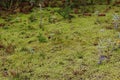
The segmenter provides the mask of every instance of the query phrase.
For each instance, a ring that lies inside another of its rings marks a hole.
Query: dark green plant
[[[57,13],[63,17],[65,19],[70,19],[71,7],[73,5],[70,4],[70,0],[66,0],[64,8],[62,8],[58,10],[57,9]]]
[[[13,4],[13,0],[5,0],[1,2],[1,5],[7,9],[10,9],[11,8]]]
[[[3,29],[7,30],[8,28],[9,30],[9,26],[4,26]]]
[[[84,55],[84,53],[82,52],[78,52],[77,50],[77,54],[76,54],[79,59],[83,59]]]
[[[19,5],[23,2],[28,1],[26,2],[30,2],[31,5],[38,1],[39,0],[1,0],[0,2],[0,6],[4,7],[4,9],[9,10],[13,9],[22,5]]]
[[[69,19],[70,17],[71,9],[69,5],[68,7],[66,7],[63,9],[61,9],[57,11],[59,15],[60,15],[65,19]]]
[[[47,39],[42,35],[44,34],[39,33],[38,39],[40,43],[41,42],[43,43],[47,42]]]
[[[1,0],[0,3],[0,5],[6,9],[11,9],[15,7],[18,6],[21,1],[24,1],[22,0]],[[14,6],[14,7],[13,7],[13,6]]]
[[[35,15],[31,15],[29,18],[30,22],[32,22],[36,21],[36,19]]]

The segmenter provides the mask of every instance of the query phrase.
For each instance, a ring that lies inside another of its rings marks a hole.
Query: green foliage
[[[70,17],[71,9],[69,5],[68,7],[66,7],[57,11],[59,15],[60,14],[64,19],[69,19]]]
[[[36,16],[38,19],[39,17],[39,10],[35,8],[34,12],[27,14],[16,14],[10,17],[11,18],[10,22],[9,20],[3,22],[4,19],[0,20],[1,22],[5,24],[5,26],[9,25],[9,29],[6,29],[0,28],[0,36],[1,34],[0,43],[0,71],[0,80],[54,80],[78,80],[82,79],[87,80],[88,79],[98,80],[98,78],[101,80],[118,80],[120,71],[119,70],[120,62],[119,64],[120,56],[120,49],[112,51],[112,55],[110,55],[110,57],[109,61],[107,61],[103,60],[106,56],[107,54],[109,58],[109,56],[107,53],[113,49],[112,46],[111,42],[105,42],[105,44],[109,48],[104,48],[105,56],[100,56],[100,61],[102,60],[103,65],[97,65],[98,60],[99,56],[97,55],[98,51],[97,47],[99,39],[103,39],[103,37],[106,39],[111,38],[113,42],[116,34],[118,37],[118,33],[114,29],[109,30],[104,27],[104,24],[112,24],[110,22],[112,17],[109,17],[112,15],[113,11],[106,13],[107,16],[103,17],[99,17],[101,22],[102,19],[102,23],[99,25],[94,24],[96,18],[95,16],[85,17],[81,16],[76,18],[72,20],[72,23],[66,23],[66,20],[61,20],[55,24],[51,24],[47,22],[48,17],[47,16],[43,17],[44,25],[45,30],[43,31],[37,26],[41,23],[39,23],[39,19],[38,20],[32,23],[28,23],[28,17],[34,13],[38,14]],[[61,17],[57,15],[57,19],[61,19]],[[49,13],[49,11],[45,10],[43,10],[44,12]],[[117,42],[118,46],[120,44],[120,40],[118,39],[119,43]],[[95,9],[100,9],[102,5]],[[16,15],[20,20],[20,21],[16,19]],[[35,29],[34,30],[30,27],[35,27]],[[13,45],[8,45],[8,43],[10,43]],[[5,53],[6,51],[4,50],[7,50],[7,54]],[[108,23],[105,22],[107,19]],[[104,28],[104,33],[101,29],[103,30]],[[46,40],[49,39],[49,42]],[[76,13],[75,16],[77,16]],[[27,28],[29,27],[30,29]],[[108,45],[110,44],[111,46]],[[15,49],[14,47],[15,44]],[[11,54],[13,55],[8,55]]]
[[[13,3],[14,0],[3,0],[5,1],[2,0],[0,4],[7,9],[10,9],[12,7]]]
[[[65,19],[70,19],[71,7],[73,5],[70,4],[70,0],[66,0],[64,8],[61,8],[61,9],[57,11],[59,15],[60,15]]]
[[[54,7],[58,6],[56,7],[60,6],[64,6],[65,4],[65,9],[61,11],[65,12],[63,14],[60,10],[59,14],[65,18],[68,18],[68,15],[65,14],[69,11],[65,11],[67,10],[66,9],[68,10],[67,7],[70,8],[67,6],[71,6],[73,8],[78,8],[84,5],[85,6],[89,5],[90,3],[90,5],[99,4],[109,4],[113,2],[115,2],[115,0],[57,0],[59,1],[53,0],[16,0],[18,1],[14,0],[1,0],[0,5],[1,6],[5,8],[3,9],[9,9],[9,10],[17,8],[23,5],[19,5],[24,2],[29,2],[31,5],[36,4],[38,5],[39,3],[43,4],[41,5],[45,7],[51,6]],[[62,2],[63,1],[65,2]]]
[[[43,43],[47,42],[47,40],[43,35],[42,33],[39,33],[38,39],[40,43],[41,42]]]
[[[30,22],[32,22],[36,21],[36,19],[35,15],[31,15],[29,18]]]
[[[5,26],[2,28],[6,30],[10,28],[6,25],[7,26]]]

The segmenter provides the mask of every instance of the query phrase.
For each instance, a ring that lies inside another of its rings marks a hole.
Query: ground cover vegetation
[[[0,80],[120,80],[120,22],[120,0],[1,0],[0,3]]]

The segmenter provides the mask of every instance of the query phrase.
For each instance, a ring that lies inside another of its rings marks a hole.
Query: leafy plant
[[[3,29],[7,30],[8,28],[9,30],[9,26],[4,26]]]
[[[60,15],[65,19],[69,19],[70,17],[70,15],[71,9],[69,5],[68,7],[66,7],[63,9],[61,9],[57,11],[59,15]]]
[[[63,17],[65,19],[70,19],[71,18],[70,16],[71,10],[71,8],[72,4],[71,6],[69,2],[71,1],[67,0],[66,0],[65,5],[65,7],[58,10],[57,13]]]
[[[39,42],[40,42],[44,43],[48,41],[47,40],[40,32],[38,38]]]

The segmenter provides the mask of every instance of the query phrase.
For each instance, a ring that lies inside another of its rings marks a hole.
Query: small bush
[[[71,19],[70,15],[71,11],[71,6],[73,5],[71,5],[69,0],[66,0],[64,8],[61,9],[57,11],[59,15],[60,14],[64,19]]]

